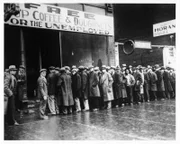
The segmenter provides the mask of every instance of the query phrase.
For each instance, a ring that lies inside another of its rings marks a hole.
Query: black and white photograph
[[[60,141],[77,140],[86,140],[94,142],[90,140],[114,140],[118,142],[125,141],[135,142],[152,140],[165,141],[176,141],[178,138],[176,127],[177,122],[176,105],[177,89],[176,78],[178,63],[176,58],[178,57],[176,49],[177,45],[176,25],[177,21],[177,5],[176,1],[152,1],[151,3],[139,2],[135,0],[129,3],[118,1],[91,1],[69,2],[62,1],[30,2],[2,2],[2,21],[2,48],[3,52],[2,65],[2,91],[1,96],[4,100],[2,100],[2,133],[4,142],[12,140],[56,140]]]

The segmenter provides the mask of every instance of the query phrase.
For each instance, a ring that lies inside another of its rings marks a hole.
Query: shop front
[[[66,65],[70,66],[74,65],[78,66],[82,65],[87,66],[93,65],[98,66],[101,64],[110,65],[114,65],[113,53],[114,41],[114,34],[113,17],[101,15],[65,8],[50,5],[42,4],[19,4],[20,12],[17,16],[12,15],[10,19],[5,22],[5,49],[4,53],[5,57],[4,64],[7,69],[9,65],[13,64],[17,66],[21,64],[26,67],[28,96],[29,97],[33,96],[36,88],[36,82],[41,68],[47,68],[50,66],[61,67]]]

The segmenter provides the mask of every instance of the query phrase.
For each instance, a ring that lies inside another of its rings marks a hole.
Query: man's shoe
[[[17,126],[19,125],[19,123],[15,121],[14,125]]]

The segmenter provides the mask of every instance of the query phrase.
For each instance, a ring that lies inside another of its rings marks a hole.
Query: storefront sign
[[[53,6],[42,4],[34,4],[30,3],[32,4],[19,4],[20,12],[21,13],[16,16],[11,16],[11,18],[6,22],[4,23],[17,26],[33,27],[36,28],[41,28],[57,30],[68,31],[86,33],[92,34],[107,35],[114,35],[114,30],[113,17],[94,14],[92,13],[84,12],[70,9]]]
[[[175,20],[170,20],[172,21],[161,22],[163,23],[158,23],[153,25],[153,36],[155,37],[159,36],[166,35],[170,34],[175,33],[176,25]]]
[[[167,66],[172,68],[176,68],[176,57],[175,53],[176,55],[175,48],[174,46],[168,47],[169,46],[165,47],[164,46],[163,52],[163,56],[164,66]]]
[[[151,42],[149,41],[141,41],[135,40],[134,43],[135,43],[134,47],[137,48],[147,49],[151,49]]]

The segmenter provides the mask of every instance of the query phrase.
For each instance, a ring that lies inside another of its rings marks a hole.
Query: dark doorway
[[[27,83],[28,91],[27,89],[28,96],[29,98],[34,96],[34,90],[36,90],[37,86],[37,80],[39,76],[39,70],[42,68],[46,68],[47,70],[49,66],[60,66],[60,57],[59,42],[59,38],[58,31],[47,30],[41,29],[25,28],[23,29],[24,35],[24,39],[26,55],[27,78]]]

